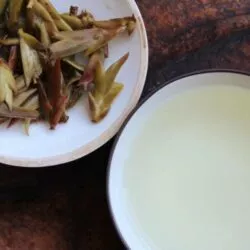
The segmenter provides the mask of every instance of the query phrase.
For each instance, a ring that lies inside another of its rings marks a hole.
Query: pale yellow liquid
[[[148,243],[149,249],[170,250],[250,250],[250,90],[232,86],[210,86],[187,92],[175,97],[172,101],[149,118],[144,127],[135,139],[131,148],[131,155],[126,164],[124,176],[124,190],[129,210],[136,220],[133,226],[138,234],[142,236]]]

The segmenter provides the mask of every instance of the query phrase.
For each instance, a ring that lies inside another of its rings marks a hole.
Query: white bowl
[[[193,249],[191,248],[183,248],[173,244],[172,247],[166,243],[167,239],[173,243],[174,241],[167,232],[171,232],[171,228],[168,227],[166,220],[172,217],[172,232],[188,228],[186,232],[187,237],[194,236],[194,245],[198,242],[198,238],[202,239],[203,225],[201,225],[201,237],[192,234],[192,226],[186,225],[183,227],[178,228],[180,221],[174,221],[176,214],[180,213],[183,216],[181,221],[188,221],[189,210],[184,211],[189,208],[184,205],[181,207],[174,203],[168,203],[168,197],[163,196],[165,192],[172,197],[175,193],[166,192],[166,189],[162,189],[164,182],[169,180],[162,180],[160,175],[156,172],[159,167],[156,160],[148,167],[147,162],[158,157],[158,152],[154,152],[149,150],[156,148],[160,152],[165,144],[161,144],[160,138],[165,131],[159,128],[164,125],[168,134],[168,126],[174,129],[178,128],[178,131],[173,134],[169,133],[167,138],[173,142],[173,148],[179,152],[179,158],[186,157],[185,150],[188,152],[193,149],[198,154],[204,152],[210,154],[204,147],[203,141],[207,139],[206,137],[201,137],[194,139],[196,148],[192,148],[192,146],[185,141],[190,137],[190,133],[196,135],[196,130],[194,131],[193,127],[197,121],[204,129],[209,128],[217,128],[216,125],[224,124],[222,132],[213,137],[213,142],[218,140],[218,144],[213,144],[212,152],[217,147],[220,155],[220,145],[229,145],[229,150],[225,160],[230,159],[229,167],[223,166],[225,169],[218,167],[218,171],[221,175],[221,188],[225,187],[223,193],[220,189],[214,192],[214,195],[222,195],[222,199],[232,195],[231,206],[226,207],[228,200],[224,203],[220,204],[222,201],[218,198],[218,209],[221,213],[219,219],[225,228],[215,227],[214,229],[209,223],[213,223],[215,219],[212,216],[207,222],[213,230],[219,239],[214,240],[214,247],[207,245],[200,245],[200,249],[230,249],[221,246],[221,238],[226,239],[228,244],[232,246],[236,249],[237,236],[241,237],[234,230],[232,235],[228,238],[231,232],[228,233],[227,222],[230,226],[231,218],[235,219],[236,231],[238,226],[244,228],[240,223],[243,221],[249,221],[250,215],[245,216],[244,211],[245,206],[240,204],[250,203],[250,199],[241,194],[249,191],[248,187],[250,182],[250,168],[241,170],[242,162],[246,161],[246,164],[250,165],[250,158],[247,153],[245,158],[239,157],[237,147],[241,148],[243,144],[245,150],[249,149],[250,126],[248,130],[250,119],[250,105],[246,107],[247,103],[244,98],[234,101],[234,97],[229,101],[225,98],[226,102],[217,105],[218,100],[224,100],[221,90],[215,93],[207,102],[202,100],[200,95],[196,106],[200,113],[198,117],[191,115],[193,111],[188,109],[189,103],[183,103],[176,107],[176,112],[166,114],[173,119],[165,119],[164,124],[155,120],[154,126],[155,130],[154,134],[147,133],[141,131],[148,131],[147,128],[152,125],[150,119],[156,118],[155,114],[163,107],[167,109],[176,98],[182,98],[181,94],[190,93],[194,90],[198,91],[216,87],[228,89],[233,88],[230,95],[233,97],[237,95],[238,90],[249,98],[250,103],[250,76],[244,73],[226,71],[202,72],[196,73],[180,78],[176,79],[170,84],[165,85],[152,94],[142,103],[137,107],[127,120],[120,133],[114,146],[112,154],[110,158],[108,178],[108,197],[111,211],[115,224],[120,235],[128,249],[145,250],[157,250],[162,249],[166,250],[177,249]],[[199,105],[208,105],[211,102],[216,113],[217,107],[219,116],[217,121],[206,126],[206,124],[210,122],[203,118],[210,115],[205,106],[199,107]],[[165,201],[170,206],[173,214],[171,215],[167,205],[163,208],[166,208],[160,218],[156,208],[163,205]],[[234,117],[231,123],[225,123],[223,113],[221,117],[221,109],[220,105],[222,105],[226,111],[225,120],[228,114]],[[232,141],[224,142],[228,139],[224,136],[229,132],[234,134],[237,145],[232,143]],[[174,185],[178,189],[180,187],[178,182],[184,179],[181,175],[175,179],[175,183],[169,184],[169,186]],[[188,121],[189,127],[185,127],[181,124],[182,118],[177,115],[182,114]],[[193,224],[200,223],[198,219],[203,223],[204,217],[199,218],[199,209],[197,214],[190,217],[197,215]],[[191,175],[199,177],[199,171],[195,171],[190,167]],[[164,177],[164,171],[168,171],[170,165],[160,167]],[[147,187],[158,185],[157,192],[153,192],[153,188],[149,191]],[[185,242],[178,233],[173,234],[180,242]],[[168,160],[171,150],[171,146],[169,151],[165,152],[164,159]],[[243,124],[243,129],[233,129],[238,123]],[[239,221],[233,217],[229,217],[230,213],[235,214],[240,217]],[[177,138],[184,141],[185,146],[176,143]],[[136,153],[139,155],[137,161],[131,161],[131,157],[135,157]],[[225,184],[227,179],[230,180],[233,179],[229,187]],[[237,103],[243,108],[239,110],[233,106]],[[146,227],[146,218],[150,217],[151,222]],[[139,206],[139,202],[145,205],[141,210]],[[140,149],[139,145],[141,139],[144,143]],[[150,183],[152,178],[156,178],[154,184]],[[228,110],[225,106],[227,102],[230,104]],[[177,126],[173,126],[172,120],[175,120]],[[207,230],[208,236],[212,235],[211,231]],[[209,159],[203,158],[204,162],[209,161]],[[155,220],[158,226],[153,226]],[[242,249],[249,249],[249,244],[247,248],[239,247]],[[189,191],[190,183],[186,187]],[[160,231],[164,235],[162,238],[160,235]],[[245,238],[243,233],[243,247]],[[150,152],[154,155],[149,158]],[[248,225],[246,231],[249,230],[250,225]],[[241,130],[246,134],[241,135]],[[152,228],[156,229],[153,234]],[[213,185],[217,187],[216,181]],[[198,185],[197,191],[202,183]],[[213,209],[214,204],[210,203]],[[163,225],[166,225],[162,232]],[[205,168],[205,173],[209,169]],[[204,202],[206,202],[206,197],[204,197]],[[214,178],[208,175],[208,178]],[[211,198],[208,194],[208,200]],[[239,210],[243,212],[236,213]],[[229,242],[235,240],[235,243]],[[165,164],[165,160],[161,161]],[[180,208],[184,210],[180,212]],[[161,225],[162,222],[166,223]],[[197,142],[196,140],[202,140]]]
[[[84,1],[80,0],[70,1],[66,1],[52,0],[52,2],[61,13],[69,10],[70,5],[77,5],[81,9],[86,9],[92,12],[97,20],[107,19],[126,16],[134,14],[137,21],[137,28],[131,37],[124,35],[116,39],[110,43],[110,54],[105,63],[106,68],[107,67],[127,52],[131,52],[128,60],[117,77],[117,81],[124,83],[125,89],[115,102],[108,116],[99,124],[95,125],[90,122],[87,109],[87,100],[78,103],[76,107],[69,111],[69,115],[70,119],[68,123],[58,126],[55,131],[50,131],[47,125],[41,124],[35,124],[31,126],[29,137],[24,134],[21,126],[18,124],[8,130],[4,127],[0,125],[0,162],[4,164],[27,167],[37,167],[57,165],[75,160],[88,154],[95,150],[104,144],[114,136],[127,116],[137,103],[141,94],[145,82],[148,65],[148,46],[146,33],[142,17],[134,0],[104,0]]]

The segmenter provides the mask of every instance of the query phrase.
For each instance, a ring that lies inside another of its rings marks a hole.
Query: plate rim
[[[197,75],[213,73],[232,73],[236,74],[243,75],[250,77],[250,72],[244,71],[246,70],[230,69],[226,68],[218,69],[213,68],[211,69],[206,69],[198,70],[187,73],[185,73],[179,76],[172,78],[174,79],[167,80],[151,92],[146,95],[136,106],[130,113],[125,120],[123,124],[117,134],[113,144],[111,148],[110,154],[107,167],[106,182],[106,195],[108,208],[110,213],[113,224],[120,239],[124,245],[127,249],[131,249],[128,242],[125,239],[119,227],[116,219],[115,218],[115,213],[112,207],[111,196],[111,190],[110,185],[111,177],[110,179],[111,174],[112,160],[116,149],[120,139],[126,127],[133,117],[142,106],[155,94],[159,91],[166,87],[166,86],[184,78]]]
[[[44,157],[40,159],[32,159],[19,157],[3,156],[5,155],[0,156],[0,164],[4,164],[8,166],[11,166],[27,168],[39,168],[56,166],[72,162],[81,158],[93,152],[102,146],[115,136],[115,135],[119,130],[123,123],[134,108],[137,104],[139,100],[143,90],[144,85],[145,85],[148,68],[148,61],[149,53],[147,33],[144,21],[138,6],[134,0],[126,0],[128,5],[135,17],[137,21],[138,29],[140,38],[141,50],[142,51],[140,61],[141,61],[139,71],[137,78],[135,90],[130,98],[128,107],[125,109],[111,125],[109,128],[102,132],[102,134],[93,140],[83,146],[72,151],[67,153],[48,157]]]

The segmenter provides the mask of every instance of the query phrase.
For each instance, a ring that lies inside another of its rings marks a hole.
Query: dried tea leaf
[[[87,44],[81,41],[77,40],[78,41],[70,40],[63,40],[52,44],[50,47],[50,49],[54,58],[63,58],[76,54],[85,50],[86,50],[87,46]]]
[[[51,35],[53,35],[53,33],[58,31],[58,29],[56,24],[54,20],[51,16],[49,12],[47,11],[45,7],[36,0],[30,0],[28,5],[27,6],[35,15],[39,17],[45,22],[47,31]]]
[[[75,69],[81,72],[85,71],[84,70],[84,66],[78,63],[74,60],[70,59],[72,58],[67,57],[62,60],[62,61],[73,67]]]
[[[43,118],[47,120],[49,120],[50,115],[53,109],[53,108],[48,98],[47,94],[45,90],[44,84],[40,79],[38,82],[39,99],[39,104]]]
[[[0,16],[2,16],[2,15],[6,9],[6,8],[8,1],[9,0],[0,0]]]
[[[12,46],[10,50],[10,53],[8,63],[9,68],[14,72],[15,68],[16,68],[17,60],[17,46]]]
[[[83,90],[82,92],[81,88],[73,87],[71,87],[69,91],[69,95],[68,93],[69,98],[66,108],[67,109],[73,108],[79,100],[83,95]]]
[[[69,10],[70,15],[75,16],[79,15],[78,14],[79,7],[77,6],[70,6],[70,12]]]
[[[66,116],[65,112],[66,110],[66,106],[68,101],[68,97],[65,92],[65,85],[63,75],[61,69],[61,60],[57,58],[55,65],[51,67],[49,74],[48,95],[49,102],[51,103],[53,109],[52,110],[50,114],[50,123],[51,129],[55,129],[57,125],[62,119],[62,118]]]
[[[0,81],[0,104],[4,102],[5,101],[6,93],[6,85],[5,84],[1,84],[1,79]],[[1,78],[1,75],[0,77]]]
[[[35,82],[42,73],[42,66],[40,61],[39,56],[36,50],[32,49],[25,41],[21,36],[20,41],[20,45],[22,62],[24,74],[25,82],[27,87],[30,86],[31,82],[33,81]]]
[[[0,39],[0,44],[6,46],[19,45],[19,39],[17,38],[7,38],[5,39]]]
[[[30,98],[27,100],[26,101],[23,106],[25,108],[32,110],[38,110],[39,108],[39,97],[37,93],[36,95],[34,95]]]
[[[54,109],[53,115],[51,116],[50,125],[52,130],[54,130],[59,122],[60,122],[63,117],[64,117],[67,104],[68,100],[68,97],[66,96],[61,96],[55,106],[53,107]]]
[[[18,29],[19,19],[21,14],[21,10],[24,2],[24,0],[9,0],[9,16],[7,25],[8,29],[12,32],[16,32]]]
[[[68,14],[61,14],[61,18],[74,30],[79,30],[84,28],[84,26],[81,20],[76,16],[75,16]]]
[[[13,101],[13,91],[15,94],[17,90],[16,86],[15,79],[10,68],[9,67],[4,61],[0,59],[0,104],[4,102],[5,101],[11,111],[12,107]]]
[[[117,75],[121,68],[128,58],[129,54],[127,53],[116,62],[109,67],[107,71],[104,70],[103,65],[98,61],[95,74],[94,84],[95,82],[95,87],[93,91],[89,93],[88,97],[89,101],[90,112],[91,120],[96,123],[100,122],[108,113],[115,99],[123,89],[123,85],[121,84],[115,83],[115,79]]]
[[[128,26],[131,26],[131,23],[136,23],[136,18],[135,20],[134,14],[133,16],[129,16],[120,18],[116,18],[107,20],[94,21],[93,23],[95,27],[97,27],[105,29],[113,29],[118,28],[122,26],[126,26],[124,27],[128,28]]]
[[[121,93],[124,88],[124,85],[121,83],[114,83],[112,87],[108,93],[106,95],[104,99],[104,105],[111,106],[111,105],[119,94]]]
[[[11,70],[7,64],[1,59],[0,60],[0,85],[3,84],[4,84],[8,85],[13,92],[16,93],[17,89],[15,79]]]
[[[124,27],[120,27],[116,29],[104,30],[106,29],[100,29],[103,31],[95,37],[91,45],[90,43],[88,49],[84,52],[85,56],[88,56],[95,52],[97,50],[104,47],[104,46],[108,44],[108,42],[115,38],[118,35],[124,32],[127,29]]]
[[[84,72],[83,73],[79,83],[79,86],[84,87],[82,88],[86,91],[89,91],[90,89],[90,84],[94,82],[96,68],[98,63],[103,63],[104,61],[104,52],[102,49],[97,51],[91,55],[88,63]]]
[[[59,30],[71,31],[72,30],[70,26],[62,19],[60,15],[56,9],[49,0],[38,0],[38,1],[46,10],[52,18],[54,21],[56,25]]]
[[[89,29],[93,27],[94,20],[95,20],[93,15],[90,12],[86,11],[82,11],[80,15],[77,17],[80,18],[85,29]]]
[[[19,76],[15,79],[16,81],[17,92],[19,93],[25,91],[27,89],[24,77],[22,74],[21,76]]]
[[[116,62],[110,66],[106,72],[105,76],[106,88],[106,94],[110,89],[115,79],[121,68],[127,60],[129,56],[129,53],[127,53]]]
[[[24,131],[27,136],[29,136],[29,130],[31,122],[31,119],[24,119],[23,123]]]
[[[23,39],[29,47],[35,50],[42,51],[46,48],[41,43],[40,41],[39,41],[33,36],[25,32],[21,29],[20,28],[18,32],[20,37],[23,38]]]
[[[46,47],[50,47],[48,46],[52,43],[51,42],[48,32],[46,28],[46,26],[44,22],[43,22],[39,24],[38,27],[40,31],[40,39],[42,43],[43,46]]]
[[[8,121],[10,119],[8,118],[4,118],[0,117],[0,125],[1,125]]]
[[[8,105],[2,104],[0,106],[0,117],[11,118],[25,119],[26,118],[33,119],[37,119],[39,116],[39,112],[37,111],[26,109],[27,108],[13,107],[14,108],[10,111],[7,106]]]
[[[108,93],[101,99],[99,98],[98,100],[94,97],[92,93],[89,93],[89,98],[90,114],[92,122],[97,123],[104,119],[108,113],[113,103],[116,98],[120,93],[123,90],[124,86],[123,84],[114,83],[112,87]]]
[[[14,118],[10,119],[7,120],[9,121],[7,127],[8,128],[9,128],[15,125],[19,120],[20,119]]]
[[[68,80],[67,84],[66,85],[64,93],[68,96],[68,102],[66,108],[67,109],[74,107],[77,102],[82,96],[84,92],[81,88],[77,86],[81,77],[82,76],[75,76]]]
[[[79,82],[80,78],[80,76],[74,76],[76,77],[72,77],[71,80],[70,78],[66,84],[66,86],[70,86],[75,84],[75,85]]]
[[[49,29],[48,30],[51,35],[55,32],[59,31],[56,25],[54,20],[48,11],[39,1],[35,0],[30,0],[27,6],[33,13],[41,18],[49,25]]]
[[[12,111],[13,101],[13,93],[9,86],[7,84],[6,87],[6,91],[5,102],[7,105],[10,111],[11,109]]]
[[[33,95],[34,95],[34,92],[35,94],[37,90],[35,89],[30,89],[25,92],[23,92],[19,94],[15,97],[13,105],[15,106],[13,107],[19,107],[23,106],[24,103]]]
[[[73,55],[83,51],[85,51],[85,56],[88,56],[104,46],[111,40],[120,33],[124,31],[124,28],[120,28],[111,30],[107,30],[96,28],[92,28],[94,29],[89,29],[77,31],[67,31],[55,33],[54,37],[58,39],[63,39],[62,40],[54,43],[49,47],[53,55],[57,58],[61,58]]]

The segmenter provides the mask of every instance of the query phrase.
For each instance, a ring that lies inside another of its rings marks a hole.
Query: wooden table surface
[[[106,176],[108,156],[112,145],[112,141],[93,154],[83,159],[67,165],[44,169],[19,169],[2,166],[0,170],[0,250],[120,250],[125,249],[117,234],[108,210],[106,195]],[[177,0],[137,0],[138,4],[144,17],[149,38],[150,50],[150,65],[147,83],[145,88],[144,95],[158,86],[160,82],[191,71],[207,68],[230,68],[250,71],[250,34],[249,30],[250,24],[250,0]],[[156,71],[163,67],[167,68],[163,74]]]

